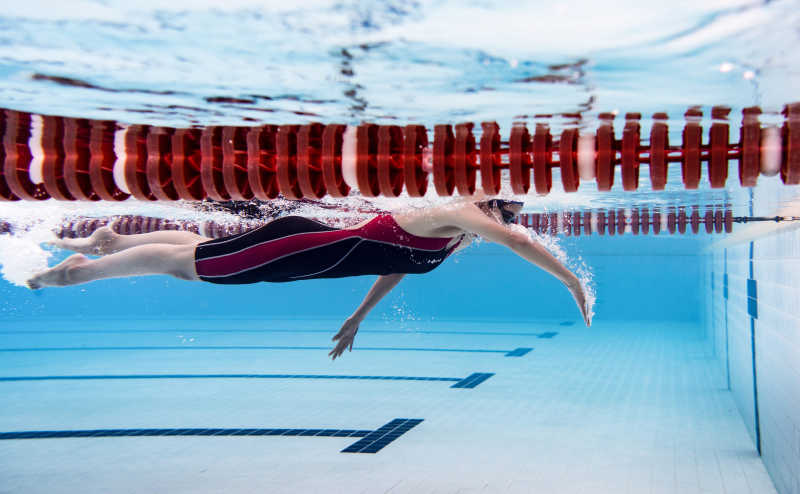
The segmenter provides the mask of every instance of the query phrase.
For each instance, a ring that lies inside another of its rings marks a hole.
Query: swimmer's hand
[[[582,285],[577,278],[566,283],[566,285],[580,309],[582,316],[587,327],[591,327],[591,319],[585,293]]]
[[[351,317],[346,320],[338,333],[332,337],[332,341],[339,341],[335,347],[329,354],[334,361],[339,356],[347,349],[352,352],[353,342],[361,321]]]

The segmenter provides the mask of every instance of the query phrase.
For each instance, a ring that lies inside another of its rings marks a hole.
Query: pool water
[[[698,190],[684,190],[679,165],[672,166],[665,191],[652,191],[646,167],[637,192],[623,192],[618,171],[611,193],[585,181],[577,193],[565,193],[556,173],[550,195],[525,197],[525,214],[573,211],[728,209],[736,219],[732,233],[672,233],[535,236],[569,265],[596,294],[593,325],[586,329],[570,295],[558,281],[500,246],[481,241],[457,253],[430,274],[408,276],[364,320],[352,351],[331,362],[332,338],[374,282],[370,277],[242,286],[219,286],[154,276],[32,291],[23,286],[30,273],[64,259],[70,253],[42,245],[56,228],[78,219],[134,215],[232,225],[247,219],[189,203],[0,202],[0,223],[11,226],[0,242],[0,492],[60,492],[705,492],[800,493],[800,323],[796,315],[800,250],[798,188],[782,184],[779,176],[761,176],[755,189],[739,187],[736,161],[730,161],[727,187],[710,189],[706,167]],[[707,130],[711,105],[728,105],[733,139],[744,107],[760,106],[762,125],[781,125],[783,105],[797,101],[798,64],[794,56],[800,16],[792,2],[680,2],[671,4],[566,2],[548,6],[491,2],[314,1],[295,5],[240,0],[221,6],[211,2],[127,3],[112,1],[59,4],[28,2],[5,6],[0,17],[0,107],[28,112],[167,126],[238,125],[371,122],[397,125],[497,121],[505,137],[513,123],[549,123],[554,134],[567,127],[594,130],[602,112],[642,112],[642,136],[648,136],[653,112],[668,112],[671,143],[680,142],[686,108],[700,106]],[[393,210],[447,203],[430,191],[426,197],[325,199],[319,202],[274,201],[274,209],[342,222],[359,220],[351,211],[366,207]]]

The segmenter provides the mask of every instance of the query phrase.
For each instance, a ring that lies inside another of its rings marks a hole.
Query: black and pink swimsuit
[[[384,275],[396,273],[426,273],[441,264],[460,242],[448,247],[453,238],[421,237],[408,233],[399,226],[391,215],[382,214],[357,229],[338,229],[298,216],[283,217],[251,231],[198,244],[195,251],[196,272],[201,280],[222,284],[244,284],[260,282],[283,282],[319,278],[334,278],[364,275]]]

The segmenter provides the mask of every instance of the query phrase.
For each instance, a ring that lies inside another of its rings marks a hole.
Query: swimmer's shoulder
[[[455,219],[460,215],[467,213],[472,209],[478,209],[474,204],[464,202],[429,208],[423,208],[401,212],[392,213],[397,224],[410,233],[421,236],[434,237],[453,237],[466,232],[457,226]]]

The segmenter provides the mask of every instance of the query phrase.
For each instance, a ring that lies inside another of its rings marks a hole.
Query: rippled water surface
[[[70,3],[12,2],[0,14],[0,100],[6,107],[35,112],[169,125],[257,122],[418,122],[428,125],[461,121],[497,120],[502,126],[540,114],[568,115],[563,119],[588,121],[601,111],[665,111],[679,119],[687,106],[723,104],[736,108],[760,104],[769,114],[791,100],[799,77],[797,60],[790,51],[798,43],[798,10],[793,2],[725,1],[652,3],[634,1],[541,3],[477,1],[397,1],[225,2],[133,2],[84,0]]]

